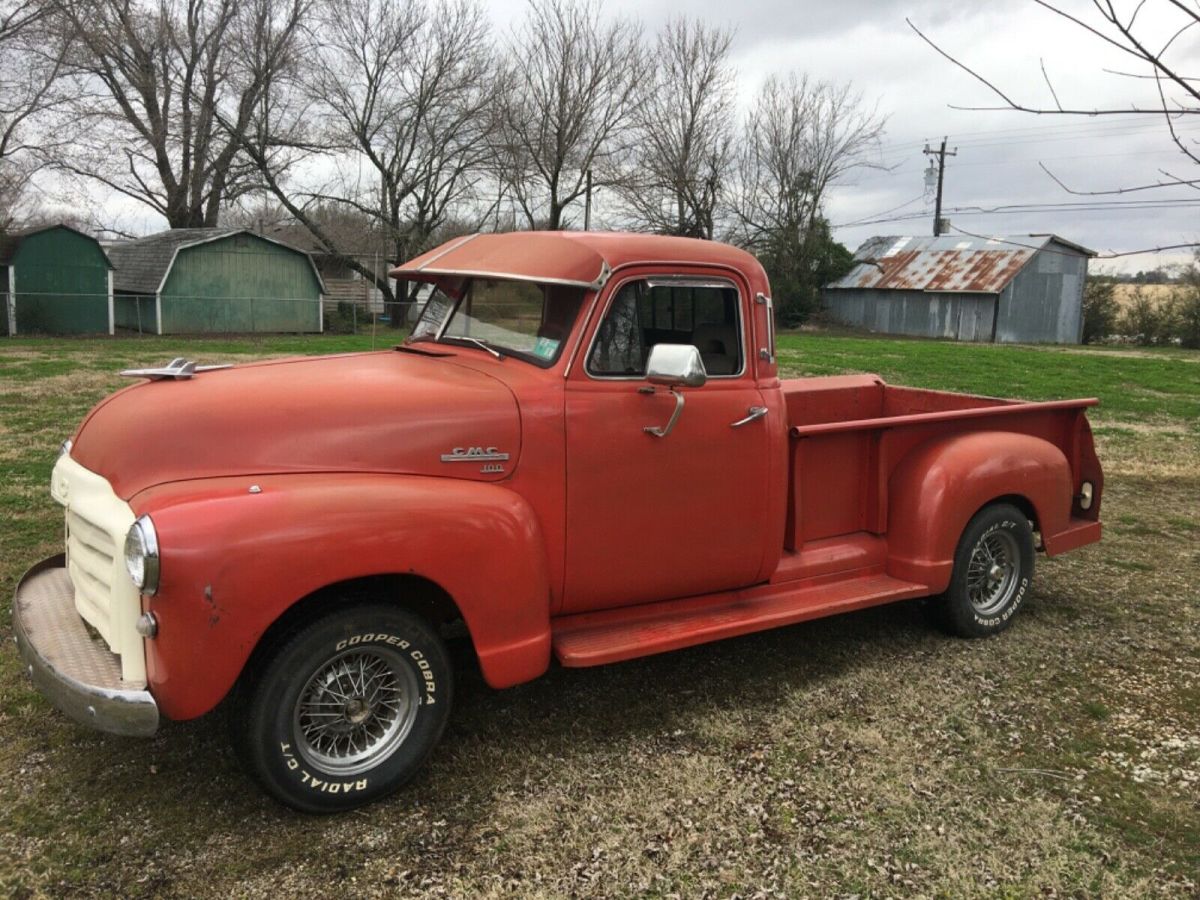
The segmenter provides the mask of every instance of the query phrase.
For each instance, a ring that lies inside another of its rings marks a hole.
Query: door
[[[767,420],[754,412],[764,405],[749,362],[744,300],[733,282],[725,279],[653,276],[626,279],[612,287],[604,312],[568,378],[566,393],[567,481],[565,585],[562,612],[578,612],[741,587],[755,582],[762,566],[768,529],[765,512],[768,483]],[[685,403],[672,431],[660,438],[645,429],[666,426],[677,403],[669,389],[648,383],[644,369],[651,347],[660,343],[691,344],[699,348],[708,376],[704,386],[679,389]]]

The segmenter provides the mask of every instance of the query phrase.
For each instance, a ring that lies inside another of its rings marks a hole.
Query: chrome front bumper
[[[76,721],[102,731],[129,736],[150,736],[157,731],[159,720],[158,706],[143,682],[123,682],[120,660],[102,641],[91,636],[75,608],[74,591],[62,553],[36,564],[23,575],[17,586],[12,605],[13,628],[18,649],[38,690],[55,706]]]

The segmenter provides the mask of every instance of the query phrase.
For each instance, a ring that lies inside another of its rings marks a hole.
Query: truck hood
[[[190,379],[141,382],[103,400],[87,417],[75,436],[71,456],[81,465],[107,479],[116,494],[127,500],[144,489],[167,482],[224,476],[320,472],[397,473],[489,480],[508,478],[520,455],[519,410],[510,389],[497,379],[444,358],[429,358],[392,351],[374,353],[275,361],[199,373]]]

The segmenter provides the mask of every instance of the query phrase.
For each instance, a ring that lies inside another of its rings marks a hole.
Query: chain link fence
[[[0,292],[0,337],[12,335],[129,334],[184,334],[329,333],[336,334],[407,333],[420,315],[421,302],[414,301],[387,302],[378,297],[354,301],[307,297],[243,296],[239,297],[88,293],[39,293],[20,291],[14,293]]]

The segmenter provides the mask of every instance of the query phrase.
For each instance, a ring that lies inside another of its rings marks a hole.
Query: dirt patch
[[[1093,438],[1107,478],[1123,476],[1166,478],[1189,480],[1196,477],[1200,468],[1200,432],[1185,430],[1177,426],[1165,426],[1146,423],[1123,423],[1097,428]]]
[[[1192,353],[1157,353],[1145,350],[1129,349],[1105,349],[1091,346],[1083,347],[1054,347],[1034,345],[1026,345],[1026,349],[1036,349],[1071,355],[1104,356],[1119,358],[1133,358],[1162,360],[1166,359],[1195,364],[1200,364],[1200,355]]]

